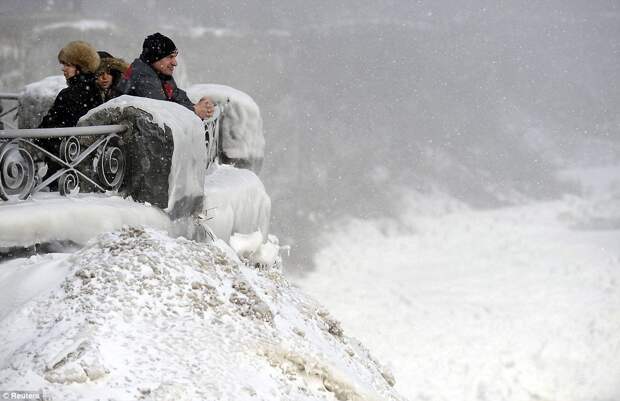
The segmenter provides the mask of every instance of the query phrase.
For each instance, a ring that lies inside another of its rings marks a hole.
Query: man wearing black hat
[[[207,97],[202,98],[198,103],[194,104],[188,98],[186,92],[178,88],[172,75],[177,64],[178,50],[172,40],[158,32],[149,36],[144,40],[142,53],[131,65],[126,71],[118,85],[118,90],[124,94],[174,102],[184,106],[193,111],[202,119],[210,117],[214,111],[213,102]]]

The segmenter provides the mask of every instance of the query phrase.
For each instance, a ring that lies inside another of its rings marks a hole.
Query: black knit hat
[[[177,50],[176,46],[172,40],[158,32],[151,35],[147,36],[143,43],[143,49],[140,58],[143,61],[148,64],[153,63],[171,54]]]

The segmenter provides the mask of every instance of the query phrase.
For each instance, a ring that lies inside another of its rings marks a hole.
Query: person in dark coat
[[[179,104],[193,111],[202,119],[210,117],[214,111],[214,105],[210,98],[204,97],[198,103],[193,104],[184,91],[178,87],[172,75],[177,64],[178,49],[172,40],[158,32],[149,36],[144,40],[142,53],[130,66],[125,73],[118,86],[119,91],[124,94],[174,102]]]
[[[113,57],[110,53],[103,51],[97,51],[98,54],[101,60],[100,64],[95,74],[96,76],[96,81],[100,91],[102,102],[105,102],[122,94],[118,89],[117,86],[121,79],[123,73],[128,69],[129,65],[124,60]]]
[[[67,82],[67,88],[61,90],[47,114],[43,119],[39,127],[44,128],[71,127],[75,126],[80,118],[93,108],[102,103],[96,81],[95,73],[101,60],[95,49],[88,43],[81,41],[72,41],[61,49],[58,55],[58,59],[62,66],[62,70]]]

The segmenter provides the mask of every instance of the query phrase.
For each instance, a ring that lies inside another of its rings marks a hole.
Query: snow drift
[[[211,166],[205,177],[203,192],[204,202],[195,216],[174,220],[162,210],[148,203],[137,202],[130,198],[105,194],[73,194],[65,197],[55,193],[40,192],[25,201],[13,202],[0,202],[0,252],[14,248],[29,247],[34,245],[69,242],[80,245],[103,233],[120,229],[126,225],[139,225],[163,230],[172,236],[179,236],[199,240],[204,239],[205,229],[227,243],[234,233],[248,234],[260,231],[263,241],[269,231],[269,223],[271,211],[271,201],[260,179],[250,170],[215,164]]]
[[[34,245],[68,241],[77,244],[83,245],[89,240],[105,232],[117,230],[126,225],[143,225],[171,232],[172,226],[169,217],[161,210],[150,205],[130,201],[118,196],[110,196],[102,194],[76,194],[66,197],[51,193],[38,193],[29,200],[17,202],[0,202],[0,252],[4,249],[29,247]],[[187,232],[177,233],[188,236]]]
[[[213,245],[200,244],[182,238],[172,239],[159,232],[140,228],[126,228],[119,232],[104,234],[77,253],[63,257],[47,255],[55,265],[53,278],[39,282],[34,293],[25,287],[20,302],[12,302],[9,313],[3,308],[0,323],[3,341],[0,345],[0,388],[31,389],[61,400],[96,400],[103,394],[115,399],[176,400],[214,399],[221,400],[261,400],[284,399],[307,400],[398,400],[402,399],[391,387],[394,383],[392,375],[379,364],[359,342],[344,335],[338,323],[321,307],[289,284],[276,265],[257,269],[243,265],[229,248],[221,242]],[[3,267],[2,289],[24,276],[24,271],[40,265],[41,256]]]

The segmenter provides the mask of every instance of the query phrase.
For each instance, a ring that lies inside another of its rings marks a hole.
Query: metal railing
[[[119,134],[125,132],[127,127],[123,125],[112,125],[81,127],[33,129],[3,129],[0,124],[0,200],[25,200],[33,194],[44,190],[57,191],[62,195],[78,192],[82,182],[89,190],[116,191],[121,187],[125,174],[125,156],[122,149],[122,138]],[[220,153],[220,119],[228,102],[223,105],[216,104],[213,116],[204,120],[207,161],[207,168],[218,160]],[[0,100],[19,100],[19,94],[0,93]],[[18,109],[17,104],[14,108],[0,113],[1,118]]]
[[[0,200],[22,200],[46,188],[53,189],[57,186],[60,194],[65,195],[79,191],[81,181],[99,191],[114,191],[121,187],[125,171],[125,156],[121,150],[122,138],[118,135],[128,128],[122,125],[40,129],[16,129],[0,130]]]

